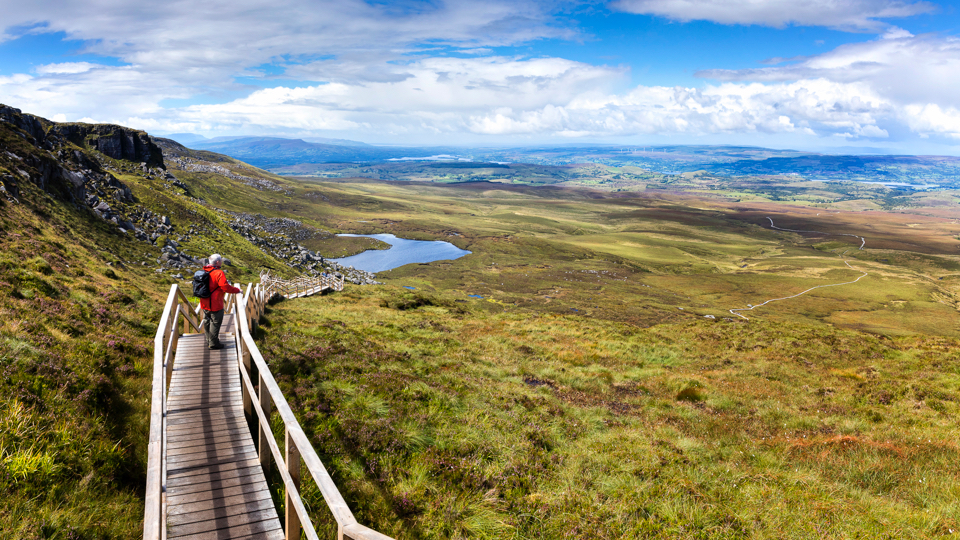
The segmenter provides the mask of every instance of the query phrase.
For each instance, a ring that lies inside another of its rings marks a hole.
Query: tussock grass
[[[708,322],[675,323],[644,329],[609,321],[522,311],[491,311],[455,302],[456,295],[437,293],[415,308],[397,309],[411,293],[397,287],[350,289],[341,294],[274,305],[262,347],[287,395],[359,519],[400,538],[486,538],[645,537],[679,538],[936,537],[959,529],[955,500],[960,450],[953,439],[960,375],[931,367],[953,365],[955,340],[929,337],[879,337],[816,325]],[[326,509],[310,494],[319,520]]]

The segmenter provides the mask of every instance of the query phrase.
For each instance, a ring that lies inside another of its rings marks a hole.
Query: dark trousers
[[[208,311],[204,310],[204,315],[201,326],[205,334],[207,347],[211,347],[220,345],[219,334],[224,315],[224,310],[216,311]]]

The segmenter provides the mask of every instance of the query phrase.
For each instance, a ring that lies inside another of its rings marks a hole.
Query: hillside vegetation
[[[957,295],[960,290],[960,230],[953,191],[902,195],[880,187],[832,189],[796,182],[787,190],[770,178],[723,180],[694,173],[627,194],[598,181],[594,190],[568,184],[534,186],[521,177],[464,183],[287,180],[218,154],[193,150],[122,127],[55,124],[0,105],[0,473],[0,536],[14,538],[133,538],[140,535],[152,338],[167,289],[189,277],[201,258],[216,250],[230,259],[229,277],[252,282],[263,269],[285,277],[324,269],[328,258],[379,246],[368,239],[334,237],[334,233],[391,233],[407,238],[449,241],[474,253],[459,260],[410,265],[377,275],[383,286],[349,286],[341,293],[272,304],[261,327],[261,349],[360,522],[400,538],[555,538],[940,537],[958,531],[956,418],[960,410]],[[867,273],[856,285],[823,288],[735,316],[731,311]],[[319,524],[331,527],[324,503],[309,485],[304,492]]]
[[[481,183],[450,186],[353,182],[323,185],[383,201],[380,208],[339,225],[350,232],[392,232],[403,237],[444,238],[474,253],[462,259],[407,266],[377,275],[391,286],[276,304],[268,316],[262,348],[360,520],[402,538],[747,538],[935,538],[958,531],[955,420],[960,408],[956,298],[958,282],[957,225],[933,208],[909,213],[843,212],[695,194],[646,194],[629,198],[588,191]],[[867,272],[856,285],[825,288],[745,313],[749,322],[728,312],[823,285],[849,281]],[[822,232],[800,234],[769,229],[768,216],[783,228]],[[329,523],[322,502],[312,493],[317,519]]]
[[[297,238],[328,235],[271,208],[263,190],[293,200],[280,179],[216,154],[201,154],[182,167],[177,164],[176,147],[123,127],[52,123],[0,105],[0,457],[0,538],[134,538],[141,535],[152,358],[152,338],[170,284],[188,279],[204,256],[216,251],[229,257],[228,276],[239,281],[255,281],[261,269],[285,276],[319,267],[317,261],[303,260]],[[237,232],[238,216],[256,223]],[[257,212],[252,218],[240,214],[249,208]]]

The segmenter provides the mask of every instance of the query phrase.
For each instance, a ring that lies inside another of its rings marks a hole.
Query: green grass
[[[424,295],[392,287],[349,289],[341,294],[275,304],[268,315],[271,322],[261,348],[359,520],[401,538],[720,537],[934,537],[958,529],[956,491],[958,450],[953,440],[955,414],[960,411],[960,373],[936,369],[952,359],[957,342],[937,337],[883,338],[821,326],[706,321],[670,324],[648,329],[588,318],[483,309],[482,301],[464,302],[455,294]],[[322,501],[312,499],[319,520],[325,519]]]
[[[103,258],[110,257],[112,238],[82,225],[76,216],[62,215],[55,205],[46,206],[54,219],[39,220],[24,207],[5,206],[0,226],[7,232],[0,241],[4,260],[0,265],[0,283],[6,297],[0,306],[0,482],[0,538],[130,538],[141,534],[149,402],[141,397],[149,394],[151,365],[150,342],[159,308],[154,283],[141,281],[144,276],[104,264]],[[79,230],[70,230],[59,223],[73,223]]]
[[[910,196],[911,213],[835,212],[839,208],[880,208],[886,192],[691,175],[667,178],[598,166],[571,167],[565,180],[531,166],[528,177],[456,185],[358,180],[323,182],[287,180],[216,155],[194,154],[236,174],[271,181],[283,191],[257,190],[239,180],[171,167],[186,190],[141,175],[134,164],[105,159],[145,206],[171,219],[178,234],[193,225],[205,230],[182,244],[194,256],[219,251],[234,261],[231,279],[253,281],[262,269],[293,275],[278,261],[230,230],[225,210],[295,218],[321,232],[393,233],[406,238],[449,241],[474,253],[461,259],[403,267],[377,276],[389,285],[276,304],[264,320],[263,350],[360,521],[401,538],[622,538],[938,537],[958,530],[955,424],[960,408],[960,372],[956,365],[960,254],[953,194]],[[159,249],[118,234],[113,227],[27,186],[20,205],[0,204],[0,536],[19,538],[127,538],[139,536],[142,517],[151,339],[169,278],[133,263],[157,259]],[[856,285],[823,289],[752,311],[746,323],[727,310],[858,276],[838,258],[843,252],[853,266],[871,274]],[[303,242],[329,257],[381,246],[367,239],[335,238],[322,233]],[[766,216],[785,228],[850,232],[868,237],[866,251],[853,238],[771,231]],[[303,491],[324,531],[336,531],[315,488]],[[0,142],[21,154],[30,153],[22,139],[0,129]],[[819,199],[835,201],[814,209],[801,204]],[[0,154],[0,170],[19,166]]]

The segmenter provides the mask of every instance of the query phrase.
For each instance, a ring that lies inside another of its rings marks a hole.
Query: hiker
[[[195,287],[195,295],[200,296],[200,305],[204,312],[204,316],[201,325],[206,337],[206,343],[209,349],[223,349],[224,345],[219,341],[219,333],[224,314],[224,296],[228,293],[241,293],[240,289],[230,285],[221,267],[223,262],[222,255],[214,254],[209,257],[209,264],[203,267],[203,271],[196,273],[194,277]],[[206,280],[207,291],[202,291],[202,285]]]

